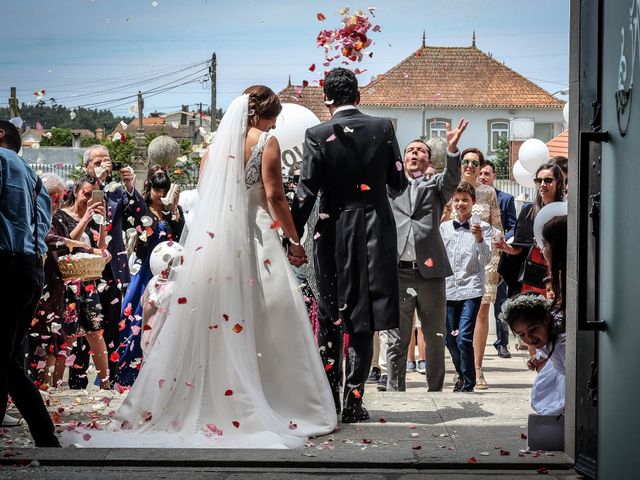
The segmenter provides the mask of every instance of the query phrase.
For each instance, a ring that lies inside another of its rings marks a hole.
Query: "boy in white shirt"
[[[452,199],[452,205],[457,213],[457,220],[450,220],[440,224],[440,231],[454,274],[446,278],[447,318],[447,329],[446,344],[459,377],[452,391],[473,392],[476,382],[473,342],[473,336],[476,318],[484,292],[485,276],[485,266],[491,261],[491,240],[492,228],[488,223],[481,221],[477,214],[472,214],[472,209],[476,199],[475,187],[464,181],[458,185]]]

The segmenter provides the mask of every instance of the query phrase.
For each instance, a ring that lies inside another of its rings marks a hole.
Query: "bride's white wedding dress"
[[[109,428],[103,431],[74,429],[63,434],[65,442],[88,447],[201,447],[274,448],[303,446],[308,437],[330,433],[336,428],[337,417],[331,391],[317,350],[304,304],[269,210],[261,177],[261,160],[267,134],[262,135],[245,167],[243,162],[248,100],[246,95],[234,100],[225,114],[209,152],[209,161],[199,185],[199,197],[186,239],[184,263],[172,271],[170,280],[176,283],[166,309],[164,325],[135,382]]]

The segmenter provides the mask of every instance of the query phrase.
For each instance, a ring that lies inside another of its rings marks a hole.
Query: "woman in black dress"
[[[94,281],[79,281],[68,283],[66,291],[66,305],[63,328],[69,336],[86,337],[100,383],[100,389],[110,389],[107,349],[103,336],[102,316],[98,290],[105,287]],[[63,208],[56,213],[57,218],[69,232],[69,237],[74,240],[82,241],[93,249],[93,253],[106,254],[105,230],[101,226],[104,221],[106,213],[104,202],[91,202],[93,191],[100,188],[98,180],[90,176],[83,176],[77,180]],[[73,353],[65,363],[74,369],[73,357],[85,346],[77,342]]]

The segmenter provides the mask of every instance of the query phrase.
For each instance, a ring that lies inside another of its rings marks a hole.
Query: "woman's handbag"
[[[548,268],[544,262],[544,258],[538,247],[534,246],[530,247],[530,248],[527,256],[521,267],[518,281],[522,284],[526,284],[539,289],[545,289],[545,284],[544,280],[548,275]]]

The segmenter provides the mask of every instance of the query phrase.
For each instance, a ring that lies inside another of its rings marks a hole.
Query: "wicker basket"
[[[76,257],[73,255],[67,255],[58,259],[58,266],[64,280],[70,280],[91,281],[100,279],[102,276],[102,272],[106,263],[107,258],[102,256],[82,257]]]

